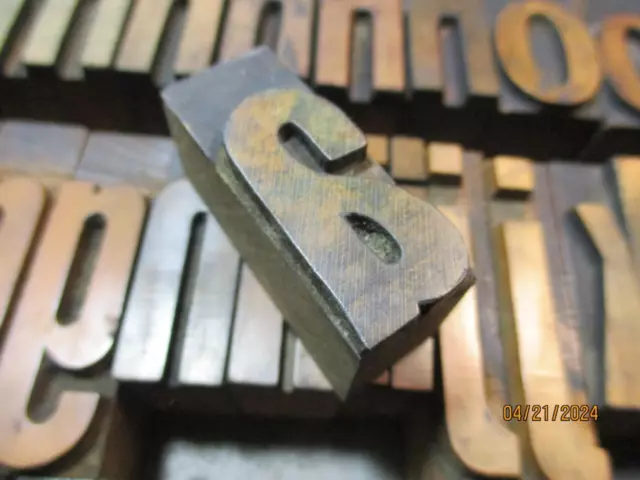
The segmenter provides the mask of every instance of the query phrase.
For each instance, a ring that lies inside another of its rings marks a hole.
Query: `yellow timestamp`
[[[550,421],[554,422],[558,421],[563,422],[582,422],[597,421],[599,418],[599,410],[598,405],[588,406],[590,405],[535,405],[537,404],[511,405],[508,404],[503,406],[503,421],[519,421],[546,422]]]

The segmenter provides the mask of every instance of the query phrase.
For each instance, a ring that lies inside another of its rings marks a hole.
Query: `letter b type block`
[[[187,176],[258,279],[303,342],[341,398],[345,398],[355,386],[373,378],[436,332],[439,325],[474,281],[464,242],[455,227],[435,208],[396,187],[383,170],[366,158],[366,141],[361,131],[336,107],[316,96],[265,47],[233,61],[221,64],[164,90],[163,98],[172,134],[177,142]]]

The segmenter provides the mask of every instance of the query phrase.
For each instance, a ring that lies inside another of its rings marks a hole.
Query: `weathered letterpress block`
[[[385,173],[375,164],[365,161],[365,138],[336,108],[314,96],[266,49],[257,50],[234,62],[229,62],[168,88],[163,95],[169,121],[183,159],[185,172],[284,316],[290,322],[340,396],[345,397],[354,385],[376,376],[432,333],[472,282],[466,251],[458,232],[436,209],[391,186]],[[343,169],[364,170],[355,177],[339,177],[326,174]],[[364,175],[383,181],[362,181]]]
[[[538,152],[550,152],[561,149],[574,155],[587,143],[601,117],[601,111],[596,100],[602,84],[602,73],[596,43],[583,19],[574,11],[557,2],[534,1],[525,3],[513,2],[497,3],[504,6],[497,15],[494,28],[494,38],[496,49],[496,63],[501,74],[500,113],[511,118],[513,124],[519,124],[522,135],[511,137],[521,143],[520,151],[526,155],[538,156]],[[530,142],[532,135],[539,136],[542,142]],[[500,123],[500,128],[510,128],[509,121]]]
[[[18,471],[48,466],[81,448],[81,444],[95,440],[91,431],[101,425],[100,441],[92,446],[99,456],[117,405],[113,397],[114,385],[107,377],[93,378],[104,372],[105,361],[115,343],[114,334],[122,310],[130,272],[144,215],[145,206],[142,197],[131,188],[125,187],[101,190],[94,185],[82,182],[65,182],[60,185],[50,213],[43,223],[43,230],[19,295],[9,316],[0,359],[0,385],[4,393],[0,424],[4,425],[0,438],[0,463]],[[44,197],[44,191],[36,180],[19,179],[2,182],[2,189],[9,193],[2,208],[10,208],[11,230],[4,232],[15,241],[30,219],[26,216]],[[91,380],[75,374],[82,371]],[[20,195],[24,201],[12,203]],[[1,272],[10,276],[0,283],[10,279],[12,272]],[[16,216],[22,216],[22,222],[15,222]],[[98,477],[99,472],[85,474]]]
[[[640,403],[640,383],[636,367],[638,357],[637,340],[639,334],[637,316],[640,309],[637,274],[638,226],[637,198],[638,158],[621,156],[611,159],[604,165],[574,164],[554,161],[549,167],[553,199],[556,209],[554,213],[561,241],[564,276],[570,280],[570,293],[582,326],[579,339],[584,347],[584,373],[588,403],[600,405],[598,427],[605,437],[634,437],[638,427],[638,411]]]
[[[588,401],[583,387],[584,377],[581,361],[582,349],[579,341],[580,323],[568,292],[570,288],[562,267],[564,256],[554,214],[555,201],[546,163],[529,162],[521,158],[500,157],[486,167],[495,174],[495,162],[503,163],[499,167],[505,174],[501,176],[500,191],[527,191],[527,196],[494,197],[490,204],[490,216],[493,227],[492,251],[498,289],[498,303],[509,386],[509,402],[502,412],[505,419],[518,421],[515,429],[520,441],[527,445],[522,458],[524,472],[539,469],[549,478],[579,475],[590,478],[611,478],[612,468],[608,455],[599,445],[589,413],[575,421],[567,421],[567,412],[560,410],[574,404],[583,415]]]
[[[451,175],[434,177],[426,190],[427,196],[461,231],[471,253],[479,282],[469,290],[440,327],[439,339],[444,405],[444,425],[439,425],[434,417],[417,411],[412,419],[410,448],[413,452],[409,478],[423,478],[427,471],[431,476],[442,469],[451,473],[446,478],[463,478],[471,474],[485,477],[516,478],[522,474],[520,442],[517,436],[502,420],[502,406],[505,402],[507,386],[505,376],[504,351],[502,347],[496,302],[496,287],[491,255],[490,230],[487,208],[488,186],[483,183],[483,158],[478,152],[462,151],[459,145],[447,145],[446,148],[433,148],[431,153],[435,165],[456,164],[460,169],[447,168]],[[425,423],[419,419],[429,416],[429,421]],[[455,161],[450,163],[453,151]],[[459,171],[454,177],[452,171]]]

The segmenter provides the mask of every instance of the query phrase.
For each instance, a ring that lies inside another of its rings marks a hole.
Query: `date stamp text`
[[[598,405],[546,405],[527,404],[519,405],[520,404],[512,405],[506,404],[503,408],[503,420],[507,421],[528,422],[526,421],[539,422],[584,422],[597,421],[599,417]]]

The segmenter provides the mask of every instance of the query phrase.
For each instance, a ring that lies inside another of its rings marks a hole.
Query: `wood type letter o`
[[[521,3],[513,3],[506,6],[499,14],[495,28],[495,37],[496,49],[505,74],[518,88],[531,97],[545,104],[572,106],[582,104],[593,98],[599,90],[602,76],[596,47],[585,25],[577,18],[569,14],[559,6],[549,2],[532,1]],[[553,24],[560,38],[565,54],[567,69],[567,81],[559,85],[543,85],[541,70],[537,65],[532,49],[532,42],[529,34],[531,20],[536,17],[543,17]]]

